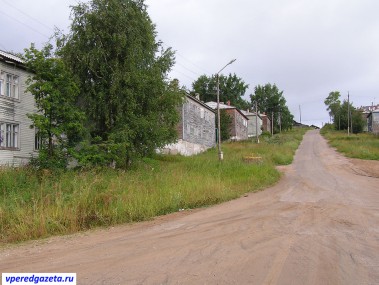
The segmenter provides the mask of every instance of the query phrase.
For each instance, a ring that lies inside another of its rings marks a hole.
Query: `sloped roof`
[[[220,109],[237,109],[236,107],[228,105],[221,103],[219,105]],[[211,102],[206,102],[205,104],[209,106],[209,107],[213,109],[217,109],[217,102],[209,101]]]
[[[362,106],[359,108],[357,109],[364,113],[371,113],[369,112],[379,110],[379,103],[378,105]]]
[[[190,95],[191,94],[186,93],[186,97],[189,99],[190,99],[206,108],[207,109],[213,112],[214,114],[215,112],[215,110],[210,107],[205,103],[199,100],[195,97]]]
[[[3,59],[5,61],[10,61],[15,62],[21,64],[25,63],[23,61],[23,60],[16,56],[9,53],[5,52],[1,50],[0,51],[0,59]]]
[[[234,109],[238,111],[245,119],[249,120],[249,118],[240,110],[234,106],[228,105],[221,103],[219,105],[220,110],[221,109]],[[209,106],[211,108],[215,110],[217,109],[217,102],[210,101],[212,102],[206,102],[205,104]]]
[[[252,112],[241,110],[242,113],[246,116],[256,116],[256,112]],[[261,114],[258,113],[258,117],[261,118]]]

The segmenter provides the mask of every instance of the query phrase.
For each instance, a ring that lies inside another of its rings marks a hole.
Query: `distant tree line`
[[[345,99],[341,104],[340,98],[341,96],[339,91],[334,91],[329,93],[328,97],[324,100],[324,104],[327,106],[327,110],[331,119],[336,130],[345,130],[349,129],[352,133],[359,133],[363,131],[365,122],[363,116],[362,118],[362,113],[353,106],[352,102],[347,102],[349,101]]]

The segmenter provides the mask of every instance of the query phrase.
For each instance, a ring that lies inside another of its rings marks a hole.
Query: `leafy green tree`
[[[352,132],[356,134],[359,133],[363,132],[365,124],[367,123],[362,116],[362,113],[358,110],[354,108],[354,109],[352,113],[352,121],[353,123],[352,128]]]
[[[92,138],[99,137],[102,142],[109,145],[108,152],[115,153],[114,157],[120,167],[130,164],[133,157],[145,156],[151,153],[157,148],[175,140],[176,136],[175,126],[179,119],[176,107],[181,103],[182,98],[180,94],[169,86],[167,82],[167,75],[174,63],[174,52],[169,48],[163,50],[162,43],[157,41],[155,27],[150,18],[143,0],[93,0],[86,3],[80,3],[72,8],[73,19],[69,35],[60,35],[58,43],[62,57],[77,77],[80,89],[78,104],[85,111],[88,118],[87,127],[91,134]]]
[[[278,132],[280,129],[285,130],[292,128],[293,122],[293,116],[290,112],[286,104],[286,100],[283,95],[283,91],[279,91],[276,85],[271,85],[269,83],[263,86],[259,85],[254,88],[254,94],[250,94],[251,104],[253,107],[257,102],[259,112],[265,112],[270,119],[274,118],[273,122],[274,126],[274,132]]]
[[[230,139],[231,135],[232,118],[229,115],[226,111],[225,109],[221,109],[220,112],[220,119],[221,137],[221,141],[226,141]],[[215,125],[218,126],[218,121],[217,114],[215,120]]]
[[[230,101],[230,104],[240,109],[246,110],[249,106],[248,102],[241,98],[244,96],[249,85],[247,84],[240,78],[235,74],[229,74],[227,77],[223,75],[219,75],[220,91],[220,102],[225,102]],[[205,75],[201,75],[196,81],[192,83],[193,93],[199,93],[201,100],[205,102],[213,101],[217,101],[217,79],[216,75],[209,77]]]
[[[329,111],[329,114],[331,118],[334,121],[335,116],[337,113],[341,105],[340,96],[341,96],[339,91],[332,91],[334,92],[330,92],[328,96],[324,101],[324,103],[327,107],[327,111]]]
[[[30,48],[25,50],[24,60],[27,68],[32,74],[27,80],[27,86],[26,91],[29,91],[34,97],[38,113],[28,114],[33,123],[33,127],[37,128],[39,138],[41,143],[40,158],[40,162],[44,167],[55,166],[59,165],[65,168],[67,161],[67,157],[61,152],[71,150],[82,138],[84,113],[80,112],[75,105],[79,90],[73,79],[72,75],[62,60],[54,54],[52,45],[48,44],[41,50],[37,50],[33,44]]]
[[[350,123],[349,129],[350,128],[352,123],[352,129],[350,130],[354,133],[359,133],[363,131],[364,126],[365,122],[360,111],[356,109],[353,105],[346,100],[343,101],[343,102],[336,111],[334,118],[334,125],[335,129],[340,130],[347,130],[348,128],[348,122]],[[350,116],[349,121],[348,118],[348,109],[350,112]]]

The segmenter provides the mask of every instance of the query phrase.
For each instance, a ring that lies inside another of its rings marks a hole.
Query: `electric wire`
[[[48,36],[42,33],[36,29],[25,23],[8,14],[1,10],[0,9],[0,13],[1,13],[6,16],[19,23],[20,24],[21,24],[27,27],[37,33],[48,39],[51,37],[49,36]]]
[[[53,29],[44,23],[42,22],[30,15],[18,8],[6,0],[1,0],[9,6],[16,10],[25,16],[26,16],[34,21],[38,23],[50,31],[54,31]]]

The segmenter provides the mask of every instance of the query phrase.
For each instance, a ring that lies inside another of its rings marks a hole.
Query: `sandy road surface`
[[[280,183],[270,189],[217,206],[188,213],[179,213],[150,222],[131,226],[124,226],[78,235],[50,239],[41,243],[29,243],[0,251],[0,272],[77,272],[78,284],[365,284],[379,284],[379,178],[365,176],[354,161],[344,158],[329,147],[316,130],[306,134],[292,165],[284,169],[285,174]]]

